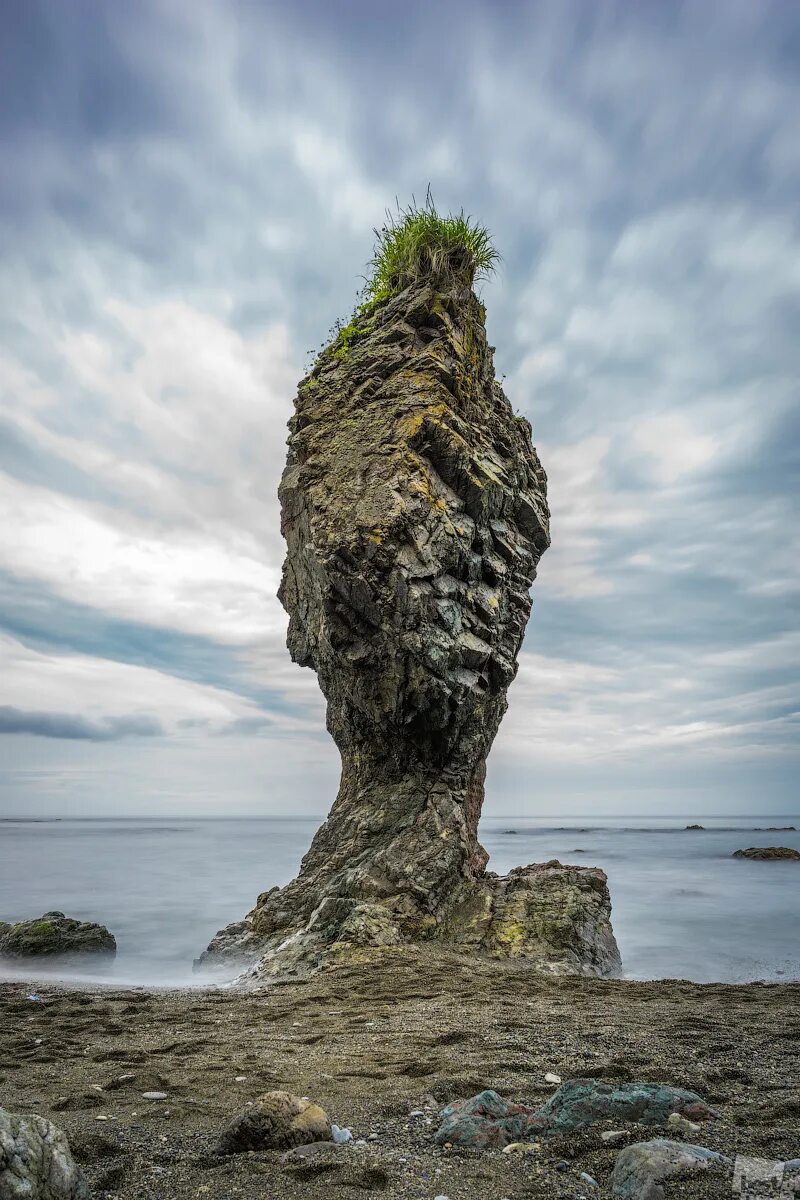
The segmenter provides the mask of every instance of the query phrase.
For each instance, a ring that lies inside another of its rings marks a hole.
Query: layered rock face
[[[468,281],[451,278],[447,286],[416,285],[358,317],[321,356],[298,390],[280,496],[287,553],[279,596],[289,614],[288,647],[295,662],[314,668],[327,701],[327,725],[342,755],[339,795],[291,884],[264,894],[247,919],[216,937],[209,956],[259,956],[267,972],[361,945],[398,945],[410,940],[443,939],[496,953],[539,958],[546,969],[606,973],[618,965],[604,873],[553,863],[521,870],[501,879],[485,872],[487,854],[477,840],[487,757],[503,715],[531,605],[528,591],[550,538],[545,473],[533,448],[529,422],[515,415],[495,376],[481,306]]]

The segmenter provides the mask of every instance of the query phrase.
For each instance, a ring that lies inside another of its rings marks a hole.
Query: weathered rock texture
[[[800,852],[793,848],[787,847],[751,847],[749,848],[736,850],[731,857],[767,861],[774,860],[781,860],[800,861]]]
[[[34,1114],[26,1116],[10,1113],[0,1107],[0,1199],[5,1200],[89,1200],[89,1190],[82,1172],[73,1160],[67,1140],[62,1131],[41,1116]]]
[[[0,957],[13,958],[27,958],[86,955],[113,957],[116,953],[116,942],[113,936],[104,926],[91,922],[82,922],[65,916],[63,912],[51,911],[36,919],[18,922],[0,929]]]
[[[219,1154],[232,1154],[253,1151],[280,1149],[285,1150],[320,1141],[330,1141],[332,1133],[330,1123],[324,1110],[306,1098],[300,1098],[284,1091],[272,1091],[261,1096],[235,1117],[221,1135],[216,1148]]]
[[[436,1142],[478,1149],[501,1148],[516,1142],[568,1133],[605,1120],[636,1122],[647,1125],[667,1124],[671,1114],[678,1114],[700,1121],[712,1120],[719,1115],[695,1093],[663,1084],[639,1083],[612,1085],[591,1079],[573,1079],[562,1084],[549,1100],[538,1109],[506,1099],[489,1089],[467,1100],[448,1105],[441,1111],[442,1123],[436,1135]]]
[[[622,1200],[664,1200],[666,1193],[663,1184],[669,1180],[685,1180],[699,1172],[713,1172],[717,1178],[710,1194],[721,1196],[730,1194],[730,1182],[726,1178],[733,1164],[727,1157],[702,1147],[663,1139],[656,1139],[648,1142],[636,1143],[621,1150],[616,1158],[611,1180],[612,1194]]]
[[[417,939],[443,939],[497,954],[535,957],[548,970],[604,974],[620,963],[609,921],[610,906],[604,873],[553,863],[521,869],[502,879],[485,871],[488,856],[476,837],[488,754],[504,712],[531,606],[528,590],[550,538],[545,475],[531,442],[530,424],[514,413],[495,377],[482,306],[467,283],[413,287],[358,318],[320,358],[299,388],[280,495],[287,550],[280,597],[290,616],[288,645],[294,661],[314,669],[327,702],[327,725],[342,755],[339,795],[291,884],[262,895],[246,922],[215,938],[210,955],[263,954],[265,972],[365,944],[394,945]]]

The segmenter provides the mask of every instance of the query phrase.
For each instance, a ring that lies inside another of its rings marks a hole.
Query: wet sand
[[[304,981],[275,983],[257,992],[228,989],[158,993],[134,989],[81,991],[42,982],[35,990],[42,1000],[29,1001],[30,982],[0,984],[0,1102],[11,1111],[37,1111],[65,1129],[96,1196],[149,1200],[356,1197],[373,1192],[416,1200],[512,1200],[605,1195],[616,1152],[600,1141],[600,1128],[545,1141],[535,1156],[440,1149],[432,1144],[440,1105],[490,1087],[505,1095],[540,1104],[555,1090],[543,1075],[665,1082],[693,1089],[723,1113],[693,1140],[722,1152],[784,1160],[800,1154],[800,984],[698,985],[680,981],[638,982],[543,978],[524,965],[412,951],[400,955],[376,952],[361,964],[326,971]],[[219,1158],[212,1153],[219,1131],[247,1100],[274,1087],[309,1096],[366,1145],[341,1147],[289,1164],[275,1151]],[[704,1177],[680,1185],[680,1197],[731,1196],[729,1181]],[[633,1142],[667,1134],[662,1130],[617,1124]],[[583,1170],[599,1181],[599,1194],[579,1178]],[[166,1092],[165,1101],[143,1100],[145,1091]]]

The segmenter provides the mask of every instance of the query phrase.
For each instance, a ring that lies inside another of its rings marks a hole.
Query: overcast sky
[[[778,0],[451,2],[163,0],[5,0],[0,18],[1,268],[0,459],[0,815],[325,813],[334,797],[338,768],[314,675],[290,663],[276,591],[283,551],[275,496],[296,381],[337,317],[349,316],[384,208],[431,188],[439,208],[464,208],[490,226],[504,262],[483,291],[497,368],[513,406],[528,416],[550,481],[553,545],[542,562],[518,678],[490,763],[488,813],[789,813],[796,807],[798,634],[797,390],[800,247],[798,235],[800,6]]]

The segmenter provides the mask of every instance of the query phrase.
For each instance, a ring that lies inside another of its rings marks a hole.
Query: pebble
[[[603,1130],[600,1135],[602,1141],[608,1144],[615,1144],[625,1138],[626,1134],[624,1130]]]
[[[674,1130],[687,1134],[698,1134],[701,1130],[701,1125],[693,1122],[684,1117],[678,1113],[672,1113],[667,1120],[667,1126]]]
[[[246,1081],[246,1076],[242,1075],[235,1077],[235,1082],[242,1082]]]
[[[595,1188],[599,1190],[599,1185],[595,1179],[591,1175],[586,1172],[581,1172],[579,1177],[582,1181]]]
[[[167,1093],[156,1091],[150,1091],[142,1093],[142,1098],[152,1101],[158,1101],[167,1099]]]
[[[504,1154],[519,1153],[529,1154],[539,1152],[542,1146],[537,1142],[514,1142],[505,1146],[502,1151]]]
[[[331,1137],[334,1143],[339,1144],[344,1144],[353,1140],[353,1136],[352,1131],[346,1128],[341,1128],[334,1124],[331,1124]]]
[[[552,1084],[561,1084],[562,1080],[561,1076],[555,1073],[551,1072],[547,1072],[544,1076],[545,1082]]]

